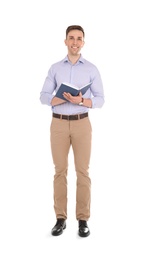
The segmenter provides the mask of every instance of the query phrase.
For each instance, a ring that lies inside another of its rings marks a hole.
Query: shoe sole
[[[90,234],[90,232],[89,232],[85,234],[81,234],[79,233],[77,234],[81,237],[88,237]]]

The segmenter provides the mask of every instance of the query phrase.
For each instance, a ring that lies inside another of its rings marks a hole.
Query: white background
[[[85,259],[114,260],[147,259],[147,184],[146,178],[147,170],[146,159],[147,149],[147,129],[146,122],[147,104],[146,100],[147,76],[147,9],[143,0],[107,0],[75,1],[16,0],[12,1],[4,0],[0,2],[0,158],[0,259],[30,260],[65,259]],[[89,223],[91,234],[88,238],[79,238],[77,234],[78,224],[75,218],[75,175],[72,150],[69,156],[68,195],[68,213],[67,228],[62,236],[52,237],[49,232],[55,223],[55,217],[53,207],[53,189],[52,185],[54,170],[50,150],[49,130],[51,118],[51,108],[40,104],[39,98],[40,92],[49,68],[52,63],[64,58],[67,52],[64,42],[66,27],[72,24],[79,24],[84,27],[86,35],[85,44],[82,53],[84,57],[97,65],[101,74],[104,86],[105,96],[105,104],[102,109],[91,110],[90,115],[93,131],[93,148],[91,160],[92,197],[91,216]]]

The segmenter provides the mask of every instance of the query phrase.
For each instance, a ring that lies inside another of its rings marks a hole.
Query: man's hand
[[[70,102],[74,104],[79,104],[81,102],[82,98],[82,93],[80,92],[78,96],[73,96],[69,93],[65,92],[63,94],[64,98],[65,98]]]

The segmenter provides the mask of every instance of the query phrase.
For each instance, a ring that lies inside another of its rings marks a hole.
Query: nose
[[[73,43],[76,44],[77,42],[77,40],[75,39],[73,39]]]

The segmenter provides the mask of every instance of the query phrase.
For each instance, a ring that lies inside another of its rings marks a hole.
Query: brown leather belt
[[[55,118],[69,120],[77,120],[82,119],[86,117],[88,117],[88,112],[86,113],[74,115],[64,115],[53,113],[53,117]]]

